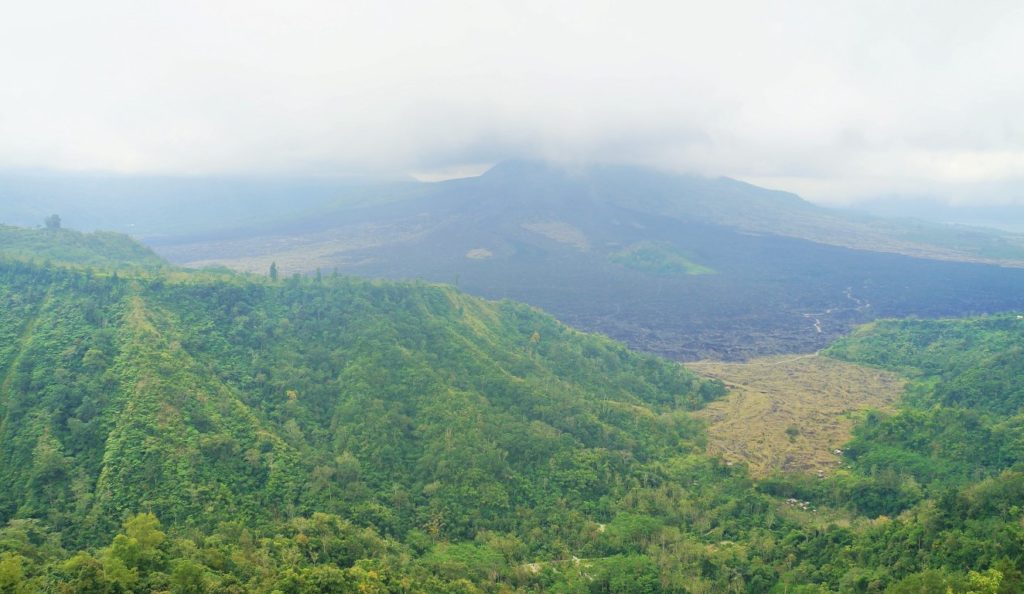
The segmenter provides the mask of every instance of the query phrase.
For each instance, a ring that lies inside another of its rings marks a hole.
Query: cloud
[[[726,175],[799,191],[823,201],[847,201],[885,193],[932,193],[952,199],[952,190],[1018,176],[1024,161],[1024,75],[1021,3],[852,2],[487,2],[271,1],[57,2],[44,0],[7,7],[0,31],[0,166],[169,173],[395,173],[445,170],[511,157],[630,162],[713,175]]]

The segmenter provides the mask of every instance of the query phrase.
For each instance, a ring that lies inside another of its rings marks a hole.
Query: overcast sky
[[[1023,201],[1024,129],[1024,2],[861,1],[753,2],[448,1],[434,2],[256,0],[90,1],[5,2],[0,18],[0,169],[98,170],[132,173],[390,174],[470,171],[506,157],[641,163],[680,171],[732,176],[830,203],[891,194],[934,195],[946,200]]]

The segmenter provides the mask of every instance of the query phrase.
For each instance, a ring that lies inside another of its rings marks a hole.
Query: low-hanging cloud
[[[513,157],[640,163],[682,171],[731,176],[796,191],[818,200],[845,201],[883,194],[931,194],[963,201],[976,185],[1011,188],[1024,171],[1024,62],[1024,6],[1018,2],[954,3],[916,2],[591,2],[167,1],[41,2],[7,7],[0,29],[0,168],[35,168],[183,174],[230,173],[299,174],[395,173],[443,169]],[[1009,192],[989,192],[984,200],[1015,200]]]

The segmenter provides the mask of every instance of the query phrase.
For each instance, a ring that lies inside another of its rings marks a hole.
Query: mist
[[[1019,107],[1024,99],[1024,67],[1019,60],[1024,13],[1018,3],[996,1],[966,8],[921,2],[786,3],[783,7],[750,2],[703,3],[477,2],[405,3],[343,2],[157,2],[106,1],[97,3],[37,2],[9,7],[1,24],[0,169],[183,175],[341,176],[353,174],[437,178],[447,171],[477,171],[506,158],[540,158],[566,163],[632,163],[680,172],[729,176],[832,204],[847,204],[880,196],[923,195],[942,201],[1014,203],[1021,198],[1013,184],[997,192],[981,191],[1024,170],[1024,134]]]

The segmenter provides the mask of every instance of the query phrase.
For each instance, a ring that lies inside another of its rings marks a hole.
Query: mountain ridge
[[[1024,306],[1014,286],[1024,280],[1024,271],[835,246],[772,232],[777,225],[812,227],[818,235],[832,235],[838,215],[783,192],[767,191],[736,180],[689,177],[625,166],[561,167],[542,162],[521,161],[501,164],[479,177],[379,189],[379,194],[359,204],[327,211],[313,218],[281,223],[276,231],[156,246],[171,262],[194,267],[220,265],[262,274],[273,264],[288,273],[337,270],[354,275],[450,283],[487,298],[508,298],[533,304],[582,329],[603,332],[636,348],[682,360],[709,358],[741,359],[766,354],[816,351],[857,324],[881,316],[962,315]],[[735,218],[733,226],[723,225],[725,215]]]
[[[699,425],[681,413],[725,392],[718,383],[701,380],[677,365],[631,352],[607,339],[581,334],[526,306],[481,301],[445,287],[335,278],[276,281],[236,276],[94,275],[15,262],[0,262],[0,332],[9,348],[0,351],[0,478],[8,487],[0,496],[0,524],[14,518],[45,518],[76,544],[111,535],[124,515],[148,510],[172,525],[209,529],[230,516],[246,517],[254,528],[305,510],[386,514],[377,521],[408,527],[433,508],[453,535],[507,525],[498,512],[508,506],[539,506],[551,496],[535,481],[572,480],[547,462],[552,455],[571,473],[583,468],[575,458],[615,461],[617,471],[586,488],[604,494],[660,451],[688,452],[699,442]],[[469,439],[481,460],[465,460],[455,467],[445,442]],[[348,495],[328,485],[309,492],[318,472],[351,477]],[[398,509],[366,491],[384,492],[394,484],[406,492],[411,507]],[[452,506],[481,511],[466,518]]]
[[[168,267],[168,263],[150,248],[123,234],[104,231],[85,233],[67,229],[30,229],[4,225],[0,225],[0,256],[10,259],[38,263],[49,262],[66,266],[82,268],[153,270]]]
[[[959,244],[992,256],[1014,254],[1012,236],[940,227],[944,243],[924,254],[919,246],[932,240],[937,226],[899,226],[895,235],[877,219],[845,217],[784,192],[766,190],[734,180],[679,175],[622,165],[562,166],[533,160],[503,163],[478,177],[428,183],[369,184],[327,195],[324,188],[296,198],[293,216],[272,216],[284,207],[283,200],[261,220],[258,206],[241,218],[226,216],[227,208],[185,237],[150,237],[149,245],[172,263],[196,268],[223,267],[266,275],[272,264],[285,275],[337,271],[350,275],[447,283],[488,299],[508,298],[538,306],[579,329],[602,332],[635,348],[682,360],[709,358],[736,360],[769,354],[814,352],[860,323],[880,317],[966,315],[1020,308],[1024,303],[1024,270],[946,260]]]

